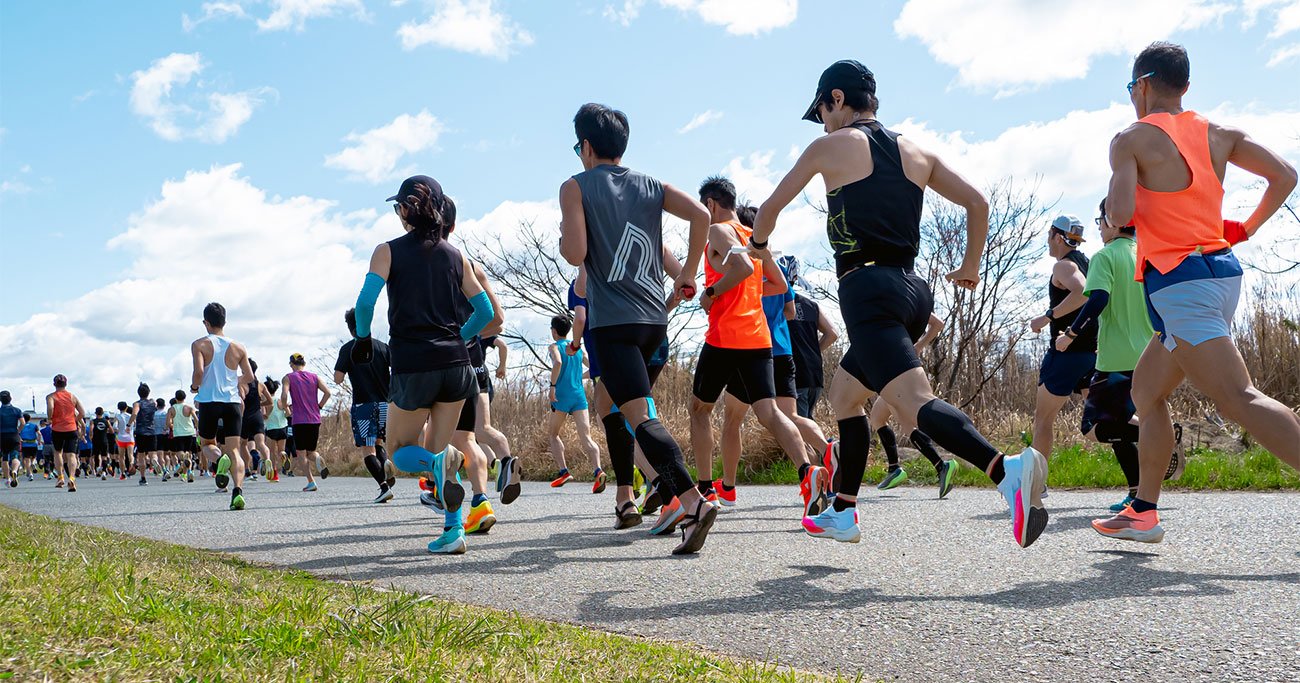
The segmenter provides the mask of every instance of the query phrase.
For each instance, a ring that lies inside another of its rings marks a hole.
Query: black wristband
[[[759,250],[763,250],[768,247],[769,241],[763,240],[751,239],[750,245],[755,249]]]
[[[711,298],[716,298],[716,292],[713,286],[709,286],[705,288],[704,293],[707,296]]]
[[[1044,315],[1049,321],[1055,321],[1056,319],[1053,314],[1053,307],[1049,307]]]

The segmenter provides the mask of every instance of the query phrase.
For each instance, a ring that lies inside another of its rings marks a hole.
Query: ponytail
[[[445,237],[447,224],[444,215],[446,200],[443,196],[436,197],[431,189],[425,183],[418,183],[413,184],[411,193],[399,198],[398,203],[407,210],[404,218],[426,247],[432,247]]]

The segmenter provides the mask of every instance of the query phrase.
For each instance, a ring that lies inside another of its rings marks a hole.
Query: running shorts
[[[157,436],[137,433],[135,437],[136,448],[138,452],[147,453],[158,450],[158,445]]]
[[[233,437],[237,437],[241,434],[243,403],[208,402],[198,403],[199,420],[198,431],[200,438],[206,441],[215,440],[224,440]]]
[[[172,443],[173,451],[179,453],[184,453],[197,454],[199,451],[198,440],[194,435],[188,436],[177,436],[172,438]]]
[[[125,441],[117,440],[116,444],[119,451],[123,451],[127,448],[135,448],[135,441]]]
[[[465,432],[474,432],[476,427],[477,417],[478,394],[476,393],[469,398],[463,403],[456,427],[456,431]]]
[[[1089,382],[1095,370],[1096,353],[1080,353],[1062,352],[1050,347],[1045,354],[1040,369],[1038,383],[1054,396],[1067,397],[1074,393],[1080,393],[1089,386]]]
[[[846,371],[871,391],[878,393],[893,379],[922,365],[913,345],[923,334],[933,308],[933,298],[928,284],[909,269],[891,266],[867,265],[847,273],[840,279],[838,288],[840,300],[854,303],[841,309],[850,343],[841,364]]]
[[[1193,346],[1218,337],[1231,337],[1231,325],[1239,300],[1243,270],[1230,248],[1206,254],[1190,254],[1177,266],[1168,273],[1162,274],[1148,263],[1144,273],[1146,301],[1153,326],[1164,346],[1171,351],[1176,347],[1176,338]]]
[[[796,414],[811,419],[816,405],[820,397],[822,387],[805,387],[797,389],[796,404]]]
[[[1133,371],[1121,372],[1107,372],[1097,371],[1092,375],[1084,405],[1080,427],[1081,433],[1088,434],[1099,424],[1106,423],[1122,425],[1127,424],[1137,411],[1131,397],[1132,379]]]
[[[266,438],[273,441],[285,441],[288,439],[287,428],[280,428],[266,431]]]
[[[252,440],[256,435],[265,433],[265,422],[260,412],[245,415],[242,420],[240,435],[241,439],[248,440]]]
[[[41,448],[34,446],[21,447],[21,457],[29,459],[35,459],[41,456]],[[4,454],[11,459],[18,453],[17,449],[4,448]]]
[[[782,355],[773,357],[773,374],[776,397],[797,398],[796,381],[795,377],[796,371],[793,355]]]
[[[386,426],[387,402],[372,402],[353,405],[350,410],[351,423],[355,447],[373,447],[377,441],[385,438]]]
[[[401,410],[412,411],[431,408],[435,403],[452,403],[468,399],[477,394],[477,386],[474,374],[469,365],[465,364],[428,371],[405,373],[393,373],[390,380],[390,402]]]
[[[21,447],[21,440],[17,433],[12,434],[0,434],[0,454],[7,456],[12,453],[21,451],[25,453],[26,449]]]
[[[651,386],[648,368],[650,359],[666,337],[667,325],[633,323],[591,329],[593,353],[588,361],[594,363],[594,357],[600,357],[601,378],[615,406],[621,406],[635,399],[651,397]]]
[[[489,393],[491,389],[491,380],[486,366],[475,366],[473,370],[475,377],[478,393]]]
[[[296,450],[305,452],[316,451],[318,445],[320,429],[320,423],[303,423],[301,424],[295,424],[293,438]]]
[[[62,453],[76,454],[79,450],[79,440],[77,431],[52,431],[52,444],[55,451]]]
[[[752,349],[732,349],[716,347],[705,343],[699,352],[693,380],[693,395],[700,401],[710,404],[717,403],[724,389],[748,405],[760,400],[773,398],[775,394],[773,375],[773,361],[770,348]]]
[[[578,411],[590,409],[588,403],[585,393],[572,394],[574,395],[557,393],[557,400],[551,404],[552,411],[568,414],[572,414]]]
[[[107,456],[109,451],[109,441],[105,438],[101,439],[96,439],[92,441],[92,451],[95,456]]]

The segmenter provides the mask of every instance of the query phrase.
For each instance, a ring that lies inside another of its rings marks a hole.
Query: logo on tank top
[[[611,270],[607,278],[607,282],[614,283],[625,279],[631,266],[633,282],[657,297],[662,296],[662,285],[655,276],[655,254],[650,236],[643,230],[628,221],[615,253]],[[636,260],[633,264],[634,250]]]

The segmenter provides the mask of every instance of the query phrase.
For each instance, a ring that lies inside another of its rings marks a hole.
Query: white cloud
[[[358,18],[365,19],[367,15],[361,0],[268,0],[272,10],[267,17],[255,20],[260,31],[294,30],[300,32],[304,30],[307,20],[320,17],[328,17],[350,12]],[[255,19],[245,11],[246,0],[205,2],[201,7],[203,13],[194,20],[187,14],[182,14],[182,27],[187,33],[206,22],[228,18],[243,19]]]
[[[131,110],[148,121],[152,129],[162,138],[169,141],[191,139],[220,144],[236,133],[240,127],[250,119],[255,108],[263,102],[265,96],[274,92],[264,88],[231,93],[209,92],[204,95],[196,93],[187,100],[179,101],[173,97],[173,89],[185,86],[206,67],[199,53],[174,53],[152,63],[148,69],[134,72],[131,77],[133,82],[130,98]],[[206,110],[197,110],[191,104],[206,103]]]
[[[32,191],[32,187],[20,181],[15,181],[5,180],[0,183],[0,194],[26,194]]]
[[[706,23],[725,27],[726,32],[736,35],[756,35],[790,25],[797,18],[798,0],[658,0],[659,5],[695,15]],[[620,8],[610,4],[605,6],[602,16],[628,27],[639,15],[646,0],[625,0]]]
[[[413,167],[408,165],[399,168],[399,164],[406,158],[436,147],[437,141],[444,128],[441,122],[426,109],[415,115],[403,114],[397,117],[389,124],[361,133],[351,133],[343,139],[351,145],[325,159],[325,166],[346,171],[354,178],[375,184],[401,176],[412,175]]]
[[[202,13],[197,19],[193,19],[186,13],[182,13],[182,27],[185,32],[192,32],[197,26],[210,21],[227,18],[248,18],[241,4],[237,2],[229,2],[217,1],[217,2],[204,2],[201,7]]]
[[[714,111],[710,109],[695,116],[686,124],[677,131],[680,134],[688,133],[696,129],[719,120],[723,117],[723,113]]]
[[[1213,22],[1231,10],[1231,6],[1214,0],[1060,0],[1048,3],[1031,0],[908,0],[893,27],[900,38],[918,38],[938,62],[958,68],[960,84],[978,89],[995,88],[1005,93],[1058,81],[1084,78],[1094,57],[1134,54],[1151,42]]]
[[[427,44],[463,52],[505,60],[518,48],[531,45],[534,41],[532,35],[510,19],[507,15],[495,9],[492,0],[435,0],[434,13],[422,23],[406,22],[397,30],[403,49],[412,50]]]
[[[1281,65],[1294,59],[1300,56],[1300,43],[1294,43],[1278,49],[1272,54],[1266,65],[1268,67],[1273,67]]]

